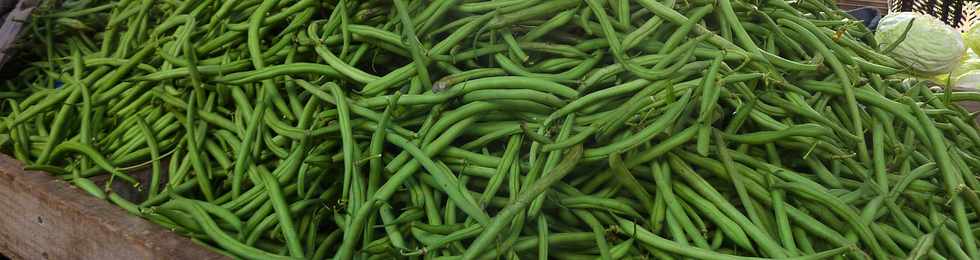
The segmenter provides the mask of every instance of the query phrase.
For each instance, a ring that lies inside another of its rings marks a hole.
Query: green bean
[[[574,210],[573,212],[587,224],[593,231],[597,245],[599,249],[600,253],[600,258],[606,260],[610,260],[612,258],[608,242],[605,238],[605,232],[600,223],[590,212],[582,210]]]
[[[860,117],[857,116],[860,112],[857,105],[857,101],[854,87],[852,85],[847,73],[844,70],[843,65],[829,49],[818,39],[802,25],[797,24],[791,21],[779,18],[778,23],[788,26],[804,36],[805,39],[819,51],[833,70],[843,87],[843,91],[847,102],[849,113],[853,115],[851,123],[853,128],[853,134],[861,138],[858,143],[858,154],[862,161],[866,162],[870,160],[862,133],[863,133]]]
[[[420,165],[416,160],[411,163],[401,168],[384,184],[379,189],[367,205],[358,209],[348,230],[360,230],[363,226],[363,222],[367,215],[370,214],[374,204],[386,200],[392,196],[396,188],[402,184]],[[455,138],[458,133],[454,134],[445,133],[442,137],[434,140],[429,146],[425,147],[426,153],[432,154],[443,149],[449,142]],[[344,234],[349,237],[345,238],[345,241],[338,252],[338,256],[342,258],[351,254],[352,247],[355,245],[352,241],[357,239],[358,232],[349,232]],[[464,212],[478,216],[485,213],[479,212],[472,204],[472,199],[464,199],[457,195],[455,200],[465,203],[458,203],[458,205],[471,205]],[[408,141],[392,135],[387,135],[386,138],[390,142],[394,142],[398,145],[407,148],[412,148]],[[425,156],[417,152],[413,152],[415,156],[426,162],[426,168],[438,172],[442,170],[436,167],[427,161]],[[455,185],[449,185],[450,189],[446,192],[454,191],[458,192]],[[444,181],[451,181],[451,178],[447,179],[443,178]]]
[[[257,224],[250,230],[250,234],[246,240],[246,244],[250,245],[254,245],[264,231],[276,224],[278,220],[277,216],[265,214],[253,215],[251,219],[262,219],[262,221]],[[297,214],[301,212],[311,205],[322,201],[319,199],[309,199],[294,203],[288,206],[291,214]],[[255,217],[257,216],[266,216],[264,217]],[[262,212],[266,214],[270,212]]]
[[[268,174],[264,174],[263,171],[258,171],[258,177],[266,188],[267,191],[277,214],[283,234],[287,242],[291,255],[302,258],[303,256],[303,252],[294,227],[293,224],[291,215],[279,188],[278,181],[272,176]]]
[[[691,188],[677,182],[673,182],[673,190],[676,190],[678,195],[699,209],[706,216],[718,225],[719,229],[723,232],[736,243],[747,250],[754,250],[744,232],[731,220],[723,215],[718,209],[711,205],[711,203],[697,195]]]
[[[685,90],[695,87],[694,81],[689,81],[678,84],[676,79],[659,84],[652,85],[643,89],[638,93],[625,102],[626,104],[617,109],[614,114],[604,116],[604,120],[597,122],[599,129],[599,134],[596,139],[604,140],[608,139],[609,135],[618,131],[627,124],[628,117],[637,115],[645,106],[661,106],[666,107],[667,101],[676,99],[676,92]],[[663,97],[663,102],[656,102],[649,96],[655,96],[657,92],[662,92],[658,94]],[[643,114],[644,121],[650,114]],[[669,84],[677,84],[675,87]]]
[[[825,136],[830,134],[830,130],[823,126],[811,123],[791,126],[782,130],[774,131],[763,131],[745,134],[735,135],[726,135],[725,138],[735,142],[750,144],[761,144],[773,142],[782,139],[794,136],[815,137]]]
[[[553,1],[542,4],[535,5],[529,8],[523,9],[496,17],[488,22],[487,26],[492,29],[498,29],[509,25],[545,15],[549,15],[558,12],[572,8],[578,5],[578,1],[572,1],[562,0],[560,1]]]
[[[508,141],[507,147],[500,163],[496,168],[493,174],[485,188],[483,193],[479,200],[479,205],[485,205],[497,192],[504,179],[511,168],[515,167],[514,163],[522,143],[522,137],[519,135],[511,135]]]
[[[696,231],[694,225],[681,205],[675,202],[679,200],[675,197],[671,185],[670,171],[664,166],[655,163],[653,167],[653,176],[661,196],[664,196],[664,200],[674,202],[667,205],[668,214],[670,219],[692,238],[696,246],[703,248],[710,248],[705,239],[697,229]],[[675,232],[681,233],[682,232],[675,229]]]
[[[472,91],[462,96],[463,102],[484,101],[503,99],[509,99],[520,100],[524,99],[535,102],[554,107],[562,107],[566,103],[559,98],[547,93],[531,90],[475,90],[477,91]]]
[[[760,259],[756,258],[729,255],[725,255],[702,249],[680,245],[674,242],[664,239],[653,234],[634,223],[628,220],[617,218],[618,225],[623,231],[623,233],[628,234],[640,241],[656,247],[673,253],[701,259]],[[803,257],[786,258],[789,259],[822,259],[827,257],[841,254],[850,250],[849,248],[842,247]]]
[[[199,205],[186,200],[177,199],[177,202],[184,211],[187,211],[209,236],[224,248],[233,253],[242,257],[254,259],[293,259],[286,257],[272,254],[243,244],[234,239],[221,230],[215,222],[208,217],[204,209]]]
[[[389,135],[389,141],[405,149],[424,167],[431,172],[440,186],[439,188],[446,192],[449,196],[462,210],[482,223],[486,223],[489,218],[480,210],[475,206],[476,202],[468,196],[468,193],[462,193],[455,177],[445,172],[439,167],[434,165],[432,161],[425,156],[424,152],[412,146],[406,140],[402,140],[400,137]]]
[[[304,80],[296,80],[297,85],[308,91],[313,95],[331,104],[336,104],[337,100],[333,96]],[[349,103],[352,113],[368,118],[376,122],[380,121],[382,115],[358,105],[350,104]],[[396,126],[391,126],[396,133],[407,136],[415,136],[415,133],[403,128]]]
[[[394,4],[398,13],[399,19],[403,25],[402,30],[404,34],[404,38],[408,43],[409,49],[416,66],[415,65],[417,77],[421,79],[423,87],[428,88],[432,86],[427,68],[428,64],[426,58],[422,53],[422,45],[416,35],[415,29],[415,25],[408,13],[408,9],[403,1],[399,0],[394,0]]]
[[[335,84],[329,83],[326,86],[333,95],[334,99],[338,101],[336,104],[338,112],[340,116],[339,120],[342,137],[344,160],[344,183],[346,183],[342,192],[342,195],[345,199],[350,193],[350,185],[352,176],[354,173],[354,167],[353,163],[358,160],[354,153],[352,130],[350,125],[348,107],[345,96],[339,86]]]
[[[720,133],[716,131],[714,134],[718,154],[725,171],[730,178],[735,188],[740,200],[746,209],[746,211],[751,221],[757,225],[761,225],[762,222],[756,207],[747,191],[741,175],[738,171],[735,164],[730,155],[727,147],[727,143]],[[773,207],[776,212],[776,221],[781,221],[781,217],[782,205],[779,205],[778,200],[773,200]],[[783,245],[789,249],[793,247],[787,245]],[[783,238],[784,233],[779,233],[781,238]],[[778,199],[778,195],[774,195],[774,198]]]
[[[28,165],[25,169],[48,172],[130,212],[237,258],[385,259],[394,258],[474,259],[513,258],[623,259],[636,257],[722,259],[970,258],[978,254],[974,246],[980,202],[972,170],[980,166],[980,137],[968,110],[951,102],[980,101],[980,96],[968,93],[932,93],[923,79],[903,79],[900,63],[880,50],[871,33],[828,2],[765,1],[538,1],[315,1],[309,0],[177,1],[123,0],[110,3],[78,2],[33,18],[18,50],[23,66],[11,67],[0,93],[10,105],[0,111],[0,148]],[[117,177],[135,182],[126,172],[149,171],[149,197],[138,205],[107,189]],[[108,180],[103,188],[92,177],[104,174]],[[169,171],[167,184],[158,183],[163,170]]]
[[[242,138],[241,149],[239,149],[235,162],[235,168],[233,174],[232,189],[233,197],[237,197],[240,192],[241,182],[241,178],[244,173],[245,167],[251,159],[251,148],[261,126],[260,120],[262,119],[265,112],[266,101],[264,97],[259,101],[251,115],[250,119],[250,123],[246,130],[245,134]]]
[[[929,140],[932,144],[931,148],[936,157],[936,162],[944,181],[945,187],[947,192],[952,198],[954,217],[959,226],[961,237],[966,245],[972,245],[974,240],[972,232],[968,229],[963,202],[956,191],[959,185],[963,185],[959,175],[955,173],[949,154],[944,147],[944,142],[934,125],[923,122],[928,135]],[[919,120],[927,119],[925,114],[914,104],[910,104],[913,111]],[[970,255],[975,255],[978,249],[967,246],[967,253]],[[903,100],[908,104],[910,100]]]
[[[478,13],[492,11],[498,9],[502,7],[511,6],[518,4],[523,1],[510,0],[508,1],[479,2],[469,3],[465,3],[461,4],[457,7],[460,11],[465,12]]]
[[[776,185],[777,187],[781,187],[800,194],[804,194],[817,200],[834,210],[836,214],[841,214],[857,232],[863,242],[868,244],[868,246],[872,249],[872,253],[884,255],[885,253],[879,251],[883,250],[878,246],[877,240],[869,233],[871,232],[867,227],[862,224],[857,222],[859,217],[853,211],[853,209],[843,205],[839,202],[829,198],[824,194],[817,193],[812,189],[806,187],[800,184],[790,183],[781,183]]]
[[[649,211],[653,211],[653,198],[640,184],[633,176],[623,162],[620,155],[616,153],[614,153],[609,156],[609,164],[613,171],[617,176],[617,181],[631,193],[638,198],[643,206]]]
[[[293,63],[291,64],[270,66],[260,70],[245,72],[229,74],[214,80],[223,84],[239,85],[254,82],[285,75],[291,75],[305,73],[313,73],[337,78],[340,74],[330,66],[318,64],[306,63]]]
[[[91,146],[72,141],[63,141],[54,148],[51,156],[55,158],[64,153],[70,151],[80,153],[87,157],[100,168],[111,173],[112,176],[120,178],[132,184],[136,187],[139,187],[139,182],[132,177],[118,170],[109,163],[110,162]]]
[[[710,136],[712,131],[710,125],[709,118],[713,116],[713,111],[719,95],[721,87],[716,85],[716,79],[718,75],[718,71],[722,61],[722,57],[716,57],[703,80],[701,85],[702,97],[699,116],[697,121],[700,126],[697,142],[697,151],[703,156],[708,154],[709,144],[711,138]]]
[[[46,164],[50,159],[53,150],[58,142],[58,138],[61,138],[60,133],[64,126],[64,125],[73,103],[80,97],[82,85],[77,85],[77,87],[71,91],[71,95],[66,100],[64,105],[59,109],[51,128],[51,132],[48,136],[47,141],[41,153],[38,158],[38,164]]]
[[[603,31],[609,43],[610,48],[616,60],[623,64],[624,68],[642,78],[653,81],[666,77],[681,67],[693,52],[686,52],[677,51],[672,54],[676,54],[685,53],[677,64],[671,68],[663,69],[664,66],[675,59],[667,58],[656,66],[653,71],[649,71],[633,64],[627,60],[623,52],[623,48],[619,40],[615,35],[613,27],[600,4],[594,1],[587,1],[590,7],[599,19]],[[707,37],[703,36],[697,38],[684,45],[689,45],[692,51],[692,47]],[[697,22],[696,19],[688,22],[690,24]],[[704,10],[710,9],[710,6]]]
[[[468,259],[474,258],[483,250],[488,247],[491,240],[495,238],[500,231],[521,211],[529,205],[532,199],[536,197],[555,182],[561,179],[571,172],[578,160],[581,156],[582,150],[581,146],[575,146],[563,158],[562,163],[555,167],[551,173],[544,176],[526,189],[520,192],[516,200],[496,215],[483,232],[476,239],[465,252],[463,258]]]
[[[744,229],[748,236],[755,240],[760,245],[761,249],[769,254],[776,255],[785,255],[784,249],[778,246],[771,238],[734,209],[730,204],[721,197],[719,193],[712,188],[702,179],[694,175],[692,170],[677,157],[673,155],[669,157],[671,165],[671,169],[678,173],[687,180],[692,187],[702,192],[705,197],[717,205],[724,213],[730,217]]]
[[[186,114],[186,127],[187,139],[186,143],[188,148],[188,154],[195,173],[195,178],[199,185],[201,193],[203,194],[207,201],[214,201],[214,196],[210,181],[210,174],[205,168],[203,159],[201,157],[201,152],[199,148],[199,142],[196,137],[195,131],[196,126],[194,120],[196,110],[195,106],[196,95],[191,93]],[[181,178],[177,177],[178,181]]]
[[[159,145],[155,137],[155,135],[148,124],[141,118],[137,117],[137,121],[140,128],[144,135],[147,145],[150,150],[152,163],[152,168],[150,184],[148,195],[149,197],[153,197],[157,195],[158,191],[161,171],[161,167]]]
[[[635,217],[641,216],[639,212],[638,212],[629,205],[615,199],[592,197],[594,196],[581,195],[583,196],[573,196],[560,199],[561,206],[572,208],[595,209],[609,210],[617,213],[629,215]]]
[[[88,193],[94,197],[100,199],[106,199],[107,197],[106,193],[101,189],[97,186],[97,184],[90,180],[85,178],[77,178],[72,181],[73,184],[77,186],[84,191]]]
[[[550,114],[548,122],[576,111],[587,106],[592,105],[605,99],[611,98],[618,95],[622,95],[633,92],[641,88],[647,87],[651,82],[641,79],[636,80],[608,88],[585,95],[562,107],[551,115]]]
[[[523,35],[520,39],[520,41],[525,42],[531,42],[546,36],[546,34],[566,24],[571,21],[575,14],[576,9],[571,9],[559,13],[550,18],[548,21],[535,27]]]
[[[684,109],[691,98],[691,91],[687,91],[676,103],[671,105],[669,109],[654,122],[636,134],[631,136],[624,140],[620,141],[598,148],[592,148],[586,151],[585,158],[594,157],[603,157],[612,153],[628,149],[638,144],[649,140],[662,131],[667,128],[669,124],[674,122]]]
[[[773,210],[774,212],[776,223],[778,236],[781,242],[791,253],[800,251],[797,248],[792,232],[788,217],[785,208],[785,200],[784,198],[785,194],[783,190],[776,189],[771,193],[772,197]]]

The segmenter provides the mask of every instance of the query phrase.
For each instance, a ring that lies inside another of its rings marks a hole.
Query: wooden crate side
[[[841,9],[845,10],[850,10],[862,7],[868,6],[872,7],[876,9],[883,15],[887,13],[889,9],[889,0],[838,0],[837,4]]]
[[[41,172],[23,171],[21,163],[8,156],[0,154],[0,252],[14,259],[226,259],[229,258],[194,243],[188,239],[138,217],[130,215],[123,210],[105,201],[92,197],[68,183]]]
[[[25,25],[31,14],[38,5],[41,0],[2,0],[6,15],[0,27],[0,69],[7,62],[12,55],[13,51],[12,47],[16,41],[23,33]]]

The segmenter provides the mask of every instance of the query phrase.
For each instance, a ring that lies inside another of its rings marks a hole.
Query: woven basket
[[[965,31],[970,26],[977,23],[980,23],[980,2],[966,2],[964,5],[964,16],[961,25],[961,29]]]
[[[895,0],[891,2],[889,10],[893,12],[902,11],[922,13],[931,15],[937,18],[955,28],[965,29],[976,20],[980,18],[977,13],[978,2],[974,1],[954,0]]]

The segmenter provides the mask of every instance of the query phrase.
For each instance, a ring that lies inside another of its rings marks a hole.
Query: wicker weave
[[[980,22],[980,2],[968,2],[964,4],[964,16],[961,25],[961,29],[965,31],[970,26],[979,22]]]
[[[933,16],[956,28],[965,28],[975,20],[980,18],[976,15],[978,3],[974,1],[954,0],[893,0],[890,5],[890,11],[909,11],[928,14]]]

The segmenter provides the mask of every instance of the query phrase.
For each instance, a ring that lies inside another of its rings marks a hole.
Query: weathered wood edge
[[[41,172],[24,171],[21,163],[6,155],[0,154],[0,253],[15,259],[228,259],[228,257],[209,250],[181,236],[155,224],[130,214],[106,201],[92,197],[68,183]]]
[[[25,26],[25,21],[27,21],[39,2],[38,0],[20,0],[15,3],[13,8],[7,13],[0,28],[0,69],[11,56],[12,50],[11,48],[20,35],[22,30]],[[8,3],[13,1],[6,1]]]

